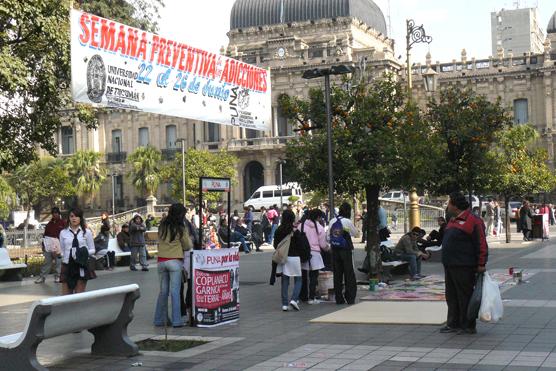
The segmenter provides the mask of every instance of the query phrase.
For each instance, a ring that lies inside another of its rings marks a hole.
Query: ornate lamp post
[[[328,180],[329,190],[328,194],[329,202],[329,221],[334,218],[334,202],[333,165],[332,154],[333,150],[332,145],[332,140],[331,119],[332,119],[331,108],[330,75],[337,75],[353,73],[355,69],[353,66],[343,65],[336,65],[325,68],[316,68],[305,71],[302,76],[305,79],[311,79],[321,77],[325,77],[325,93],[326,107],[327,129],[328,161]]]
[[[407,76],[407,90],[408,100],[412,101],[412,71],[410,59],[410,51],[414,44],[421,43],[426,43],[430,44],[432,41],[432,37],[426,35],[423,25],[416,26],[414,20],[408,19],[406,22],[407,29],[406,36],[406,54],[407,58],[406,62]],[[420,225],[420,219],[418,197],[414,187],[410,192],[409,196],[410,204],[410,229]]]

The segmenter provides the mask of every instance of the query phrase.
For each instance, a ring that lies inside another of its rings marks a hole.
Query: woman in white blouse
[[[64,229],[60,232],[60,241],[62,256],[62,264],[60,280],[62,284],[62,294],[65,295],[76,293],[85,292],[87,280],[96,278],[95,270],[89,270],[86,263],[85,249],[88,253],[88,256],[93,255],[95,251],[93,236],[92,231],[86,227],[83,215],[83,211],[77,208],[70,209],[67,223],[68,227]]]

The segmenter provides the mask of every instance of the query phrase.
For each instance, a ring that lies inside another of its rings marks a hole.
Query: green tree
[[[237,174],[236,169],[237,159],[235,156],[224,150],[217,152],[210,152],[206,150],[198,150],[190,148],[185,154],[186,160],[186,197],[189,202],[193,202],[198,199],[199,189],[199,178],[203,176],[210,177],[229,177],[232,181],[232,185],[237,184]],[[182,201],[183,194],[182,179],[182,157],[180,152],[173,162],[164,169],[165,179],[170,182],[172,197],[177,200]],[[203,194],[203,200],[213,201],[217,201],[221,199],[221,193],[208,193]]]
[[[539,135],[532,125],[518,125],[502,131],[497,134],[496,145],[490,153],[491,170],[489,190],[502,195],[504,199],[506,214],[505,220],[506,234],[506,242],[510,242],[510,222],[509,203],[510,197],[515,196],[521,197],[533,193],[548,192],[556,187],[556,176],[547,164],[547,154],[546,150],[535,145]]]
[[[162,156],[159,150],[151,146],[147,146],[145,147],[139,147],[134,150],[127,159],[128,164],[132,167],[128,174],[128,176],[132,179],[132,183],[135,187],[143,196],[146,194],[151,195],[155,194],[161,181],[162,177],[161,167],[160,167]]]
[[[0,219],[6,219],[8,216],[10,211],[14,204],[15,198],[15,193],[13,189],[8,182],[5,177],[0,177]]]
[[[444,194],[457,190],[463,191],[470,195],[476,192],[484,192],[488,186],[488,179],[494,169],[488,155],[500,131],[512,125],[512,120],[507,110],[502,106],[500,97],[494,102],[489,101],[485,96],[479,95],[469,89],[463,90],[457,86],[445,89],[441,92],[439,101],[431,100],[428,105],[431,124],[440,136],[442,141],[442,154],[434,168],[437,172],[435,177],[437,181],[433,189],[438,193]]]
[[[82,4],[83,9],[104,17],[125,22],[133,26],[155,29],[158,16],[158,6],[163,4],[161,0],[146,0],[118,1],[102,0],[73,2],[68,0],[33,0],[29,1],[3,0],[0,5],[0,100],[2,104],[0,111],[0,171],[14,169],[21,164],[29,163],[37,157],[36,144],[54,155],[57,150],[54,135],[61,125],[60,111],[71,107],[72,103],[69,93],[70,75],[69,10],[72,4],[77,5]],[[75,105],[76,110],[69,110],[70,113],[90,127],[96,126],[96,117],[89,106]]]
[[[334,86],[331,100],[334,155],[333,161],[334,177],[334,189],[337,194],[355,195],[364,189],[368,207],[367,242],[366,250],[371,254],[371,271],[376,274],[380,268],[378,228],[378,199],[380,190],[384,188],[423,185],[427,183],[429,172],[414,166],[425,163],[434,149],[434,141],[430,141],[434,136],[430,128],[422,118],[415,106],[404,104],[404,88],[389,74],[367,83],[362,79],[355,87],[346,90]],[[327,156],[326,131],[316,130],[309,134],[305,133],[287,143],[286,152],[288,160],[297,165],[295,177],[306,190],[325,192],[328,186],[327,173]],[[316,89],[312,89],[307,100],[282,94],[279,98],[279,105],[285,115],[302,129],[312,126],[324,126],[326,118],[323,91]]]
[[[94,197],[99,191],[103,183],[106,179],[106,169],[100,162],[102,155],[101,153],[93,151],[78,151],[66,160],[67,169],[72,180],[75,186],[76,191],[83,199],[83,203],[94,205]]]

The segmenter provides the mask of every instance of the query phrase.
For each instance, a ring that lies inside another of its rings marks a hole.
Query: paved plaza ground
[[[513,286],[503,293],[505,316],[498,324],[479,323],[477,335],[440,334],[436,325],[358,325],[309,323],[311,319],[345,308],[336,304],[302,305],[300,312],[281,312],[280,285],[268,286],[271,252],[255,253],[241,256],[241,317],[239,322],[210,329],[192,328],[169,329],[172,335],[209,339],[210,343],[175,354],[166,355],[147,353],[134,357],[93,357],[89,352],[93,337],[87,332],[66,335],[44,341],[38,348],[39,360],[50,369],[85,370],[270,370],[306,369],[317,370],[426,370],[443,369],[514,370],[556,369],[556,241],[522,243],[519,235],[513,234],[514,243],[507,245],[494,239],[490,242],[490,256],[488,268],[493,271],[506,271],[509,266],[524,268],[530,275],[525,283]],[[140,284],[141,298],[136,302],[133,319],[128,332],[135,340],[162,334],[164,330],[151,325],[158,290],[158,281],[155,262],[151,260],[151,270],[147,272],[132,272],[122,266],[111,272],[100,272],[98,279],[90,282],[89,290],[133,283]],[[22,331],[31,301],[60,293],[50,276],[45,285],[34,284],[32,279],[0,283],[0,336]],[[441,263],[430,262],[423,265],[424,274],[442,273]],[[357,265],[363,259],[364,253],[360,244],[355,251]]]

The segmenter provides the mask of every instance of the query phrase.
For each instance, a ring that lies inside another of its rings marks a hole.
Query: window
[[[528,100],[526,99],[518,99],[514,100],[514,122],[518,124],[521,124],[528,123]]]
[[[73,154],[75,151],[75,144],[74,139],[73,128],[69,126],[65,126],[61,128],[62,155],[63,154]]]
[[[246,129],[245,131],[246,139],[258,138],[259,134],[259,131],[251,129]]]
[[[288,124],[288,121],[286,117],[285,118],[279,109],[278,111],[278,136],[282,137],[283,136],[289,136],[293,134],[293,130],[291,126],[291,125]]]
[[[397,199],[397,198],[401,198],[401,192],[394,192],[392,196],[392,198]]]
[[[260,192],[256,192],[249,198],[254,199],[260,198]]]
[[[144,128],[139,128],[139,146],[148,146],[149,144],[149,129],[146,127],[142,127]]]
[[[292,195],[292,190],[290,189],[282,189],[282,196],[284,197],[288,197]]]
[[[114,129],[116,130],[112,130],[112,152],[114,153],[118,153],[122,152],[122,131],[119,129]]]
[[[263,196],[263,198],[272,198],[273,196],[273,192],[272,190],[270,191],[264,191],[262,192]]]
[[[208,142],[218,142],[220,139],[220,128],[219,124],[208,122],[205,127],[205,141]]]
[[[175,125],[170,125],[166,126],[166,148],[169,149],[176,148],[176,141],[177,137],[176,135],[177,131]]]
[[[119,206],[123,201],[123,176],[121,175],[116,175],[114,181],[115,179],[114,186],[114,198],[116,202]]]

